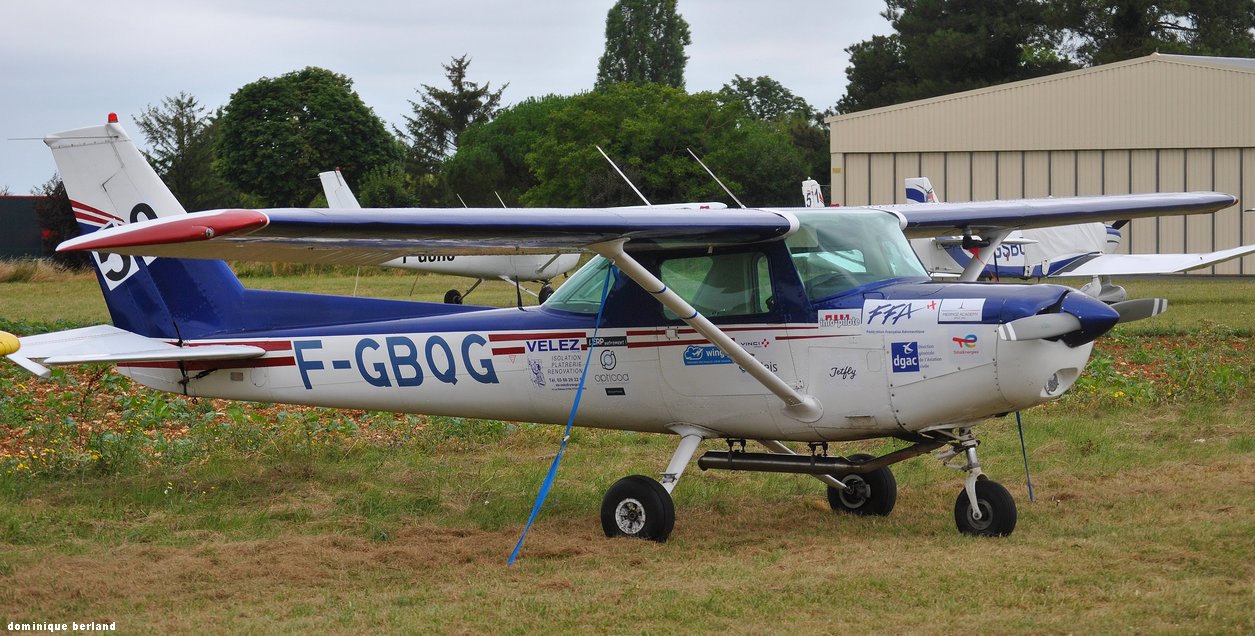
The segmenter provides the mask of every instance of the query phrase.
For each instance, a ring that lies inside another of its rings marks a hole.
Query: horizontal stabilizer
[[[89,327],[22,337],[20,352],[8,356],[12,361],[35,374],[46,378],[47,372],[43,365],[52,366],[91,363],[107,363],[169,361],[245,359],[259,357],[266,353],[263,348],[246,345],[212,345],[183,347],[157,339],[146,337],[108,325]]]
[[[1255,245],[1248,245],[1207,253],[1167,254],[1105,254],[1080,262],[1074,267],[1064,268],[1056,272],[1051,272],[1051,276],[1105,276],[1147,274],[1165,274],[1189,271],[1255,253]]]

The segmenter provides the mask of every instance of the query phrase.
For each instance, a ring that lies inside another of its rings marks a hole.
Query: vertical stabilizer
[[[146,336],[179,340],[195,337],[223,327],[232,317],[229,309],[237,307],[242,286],[223,262],[148,258],[92,253],[92,260],[114,324],[123,329]],[[119,125],[116,115],[110,113],[107,124],[52,134],[43,139],[52,151],[81,231],[86,234],[110,226],[187,213]]]

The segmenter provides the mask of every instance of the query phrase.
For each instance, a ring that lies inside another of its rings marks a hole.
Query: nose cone
[[[1062,337],[1062,341],[1072,347],[1076,347],[1091,342],[1106,333],[1120,321],[1120,314],[1103,302],[1080,292],[1071,292],[1064,297],[1060,310],[1077,318],[1080,323],[1080,329],[1067,334]]]

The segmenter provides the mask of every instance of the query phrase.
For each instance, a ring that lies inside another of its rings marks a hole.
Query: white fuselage
[[[876,333],[872,326],[846,327],[836,311],[828,323],[731,327],[727,331],[776,375],[818,399],[824,410],[819,422],[803,423],[784,414],[782,403],[720,351],[685,326],[601,330],[588,367],[577,425],[664,433],[677,423],[696,424],[733,438],[811,441],[861,439],[975,420],[1053,400],[1068,389],[1085,364],[1092,345],[1074,348],[1044,340],[1020,342],[999,341],[994,324],[957,325],[921,333],[899,332]],[[223,368],[188,382],[187,395],[558,424],[566,423],[588,354],[592,329],[562,331],[474,332],[356,335],[229,341],[263,346],[269,353],[239,368]],[[124,373],[153,388],[182,393],[181,373],[167,364],[122,364]]]

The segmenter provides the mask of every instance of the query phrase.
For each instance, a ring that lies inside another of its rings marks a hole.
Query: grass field
[[[1013,537],[977,540],[955,532],[952,512],[962,475],[926,457],[898,464],[899,501],[891,516],[872,519],[833,515],[818,481],[800,476],[690,471],[676,492],[677,525],[668,544],[606,540],[597,516],[604,489],[622,475],[659,473],[675,447],[673,438],[577,429],[550,498],[515,567],[505,565],[562,434],[553,426],[188,400],[141,390],[106,369],[86,369],[39,384],[7,363],[0,374],[0,622],[111,622],[124,632],[182,632],[691,633],[958,633],[1250,633],[1255,625],[1255,279],[1171,279],[1127,282],[1134,296],[1163,294],[1172,300],[1169,314],[1120,328],[1100,342],[1089,372],[1064,400],[1023,413],[1035,501],[1030,503],[1014,416],[981,427],[984,469],[1016,495],[1021,520]],[[0,284],[0,315],[9,330],[106,319],[93,279],[69,279]],[[373,273],[247,279],[250,286],[379,296],[407,297],[413,276]],[[504,284],[484,284],[471,300],[512,305],[515,290]],[[458,280],[423,276],[414,297],[437,299]],[[884,451],[891,442],[865,442],[840,451]]]

